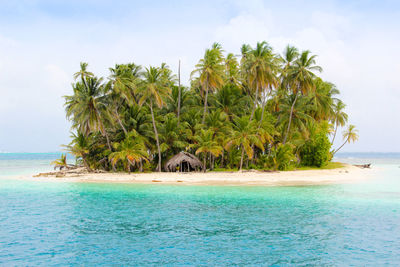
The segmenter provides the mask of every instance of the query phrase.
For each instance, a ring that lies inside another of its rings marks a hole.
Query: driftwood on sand
[[[55,170],[59,169],[59,171],[66,170],[70,170],[77,169],[78,167],[78,166],[70,164],[65,164],[67,165],[56,165],[54,166],[54,170]]]
[[[40,173],[36,175],[33,176],[36,177],[64,177],[66,176],[71,177],[83,175],[90,173],[104,173],[105,171],[100,170],[96,170],[89,172],[87,168],[83,167],[75,167],[73,168],[68,168],[60,169],[59,171],[51,172]]]
[[[355,165],[353,165],[360,168],[364,168],[362,169],[366,168],[370,168],[371,167],[371,163],[367,164]]]
[[[200,160],[195,156],[189,153],[185,152],[181,152],[171,158],[165,165],[164,167],[165,171],[170,172],[177,172],[175,171],[182,172],[199,171],[203,170],[204,167]]]

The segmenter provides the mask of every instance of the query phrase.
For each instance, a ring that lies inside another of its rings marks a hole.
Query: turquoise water
[[[32,170],[51,168],[43,162],[58,156],[31,155],[31,159],[18,159],[18,155],[14,159],[4,156],[0,158],[0,265],[8,266],[57,265],[216,265],[273,265],[277,266],[296,265],[363,266],[400,265],[400,163],[398,158],[379,161],[379,176],[361,184],[320,186],[268,187],[183,186],[32,182],[8,179],[13,175]],[[342,161],[355,160],[347,158]]]

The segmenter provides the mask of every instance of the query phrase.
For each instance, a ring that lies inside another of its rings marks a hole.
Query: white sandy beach
[[[344,165],[346,167],[328,170],[302,170],[278,172],[247,171],[239,172],[212,172],[202,173],[198,172],[184,173],[179,173],[165,172],[159,173],[155,172],[149,173],[96,173],[74,174],[67,173],[64,177],[57,177],[53,175],[36,177],[32,176],[18,177],[19,179],[39,181],[78,182],[118,183],[151,184],[169,184],[192,185],[249,185],[272,186],[307,185],[339,184],[346,183],[354,183],[362,181],[371,176],[372,169],[363,169],[350,165]]]

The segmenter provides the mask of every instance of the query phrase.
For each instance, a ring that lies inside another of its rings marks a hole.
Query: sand
[[[232,186],[236,185],[245,186],[283,186],[306,185],[318,185],[333,184],[354,183],[363,181],[369,177],[371,173],[371,169],[363,169],[350,165],[345,165],[344,167],[330,170],[303,170],[275,172],[250,171],[234,172],[212,172],[202,173],[198,172],[186,173],[168,173],[164,172],[160,173],[155,172],[149,173],[101,173],[67,174],[62,177],[56,177],[55,175],[35,177],[33,176],[18,178],[37,181],[78,182],[115,183],[152,184],[200,185],[228,185]]]

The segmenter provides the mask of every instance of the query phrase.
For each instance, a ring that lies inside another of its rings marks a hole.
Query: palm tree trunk
[[[251,148],[253,152],[253,155],[257,154],[255,152],[255,147],[253,143]],[[255,157],[253,156],[251,159],[251,164],[254,164]]]
[[[252,120],[254,115],[257,104],[258,96],[258,85],[257,83],[256,89],[256,93],[254,101],[254,104],[250,118],[250,122]]]
[[[90,173],[91,171],[91,169],[89,165],[86,160],[86,156],[82,155],[82,160],[85,167]]]
[[[272,148],[272,144],[269,144],[268,149],[268,157],[271,156]]]
[[[205,152],[203,160],[203,171],[205,174],[206,170],[206,159],[207,155]]]
[[[266,101],[265,102],[263,98],[262,105],[262,110],[261,119],[257,128],[259,129],[261,126],[263,120],[264,112]],[[254,144],[252,144],[252,148],[253,152],[255,152]],[[251,160],[251,163],[254,164],[254,158],[255,160],[254,156]],[[255,156],[255,153],[253,153],[254,154]],[[248,161],[247,164],[248,166]]]
[[[159,141],[158,134],[155,122],[154,114],[152,105],[152,101],[150,101],[150,107],[152,119],[153,127],[155,135],[156,141],[158,152],[158,160],[157,171],[160,172],[161,172],[161,154]]]
[[[221,159],[220,168],[224,168],[224,148],[222,151]]]
[[[102,122],[99,110],[95,106],[95,110],[97,114],[99,123],[102,131],[100,131],[101,133],[105,135],[107,142],[108,147],[111,152],[112,150],[112,146],[111,148],[109,137],[105,128]]]
[[[263,120],[264,115],[264,111],[266,103],[267,102],[266,99],[263,98],[262,103],[262,111],[260,123],[258,129],[260,127]]]
[[[349,140],[350,139],[345,139],[347,140],[336,150],[332,153],[332,158]]]
[[[243,164],[244,152],[244,148],[242,144],[242,147],[241,159],[240,164],[240,172],[242,169]]]
[[[338,127],[338,123],[336,122],[335,130],[334,133],[333,138],[331,142],[332,146],[333,145],[337,131]]]
[[[293,110],[299,94],[297,91],[295,98],[291,107],[289,120],[287,129],[283,142],[283,144],[285,144],[289,133],[292,119],[293,114]]]
[[[263,98],[262,105],[262,110],[261,119],[257,128],[259,129],[261,126],[263,119],[265,106],[265,102]],[[254,144],[252,144],[252,147],[251,147],[253,151],[254,152],[255,152]],[[254,164],[254,156],[251,160],[251,163]],[[247,162],[247,168],[248,166],[248,160]],[[256,153],[252,153],[254,154]]]
[[[112,150],[112,146],[111,148],[109,137],[106,130],[104,130],[104,132],[107,142],[108,147],[110,150],[111,152]]]
[[[114,110],[116,111],[114,111],[118,122],[124,132],[124,133],[126,137],[128,133],[121,120],[117,109]]]
[[[179,59],[178,72],[178,109],[177,120],[178,118],[177,126],[179,126],[180,120],[180,114],[181,98],[181,93],[180,76],[180,61]]]
[[[207,110],[208,93],[208,88],[207,86],[206,91],[204,105],[204,109],[203,113],[202,124],[206,123],[205,122],[205,118]]]
[[[112,146],[111,148],[109,137],[106,130],[104,128],[104,133],[106,138],[108,147],[111,152],[112,150]],[[113,173],[114,172],[116,172],[116,169],[115,165],[111,164],[112,166]]]

